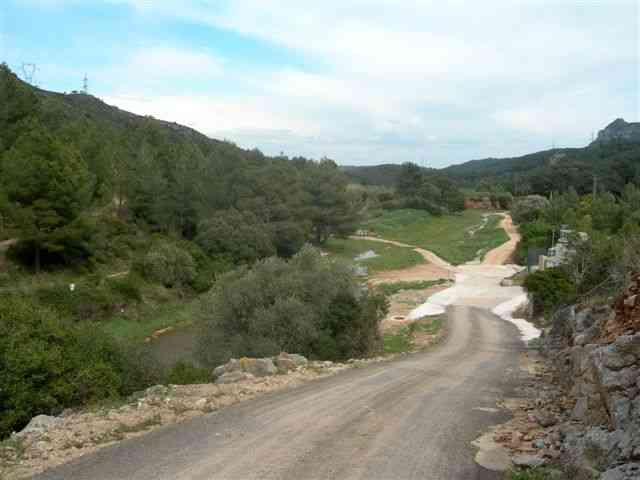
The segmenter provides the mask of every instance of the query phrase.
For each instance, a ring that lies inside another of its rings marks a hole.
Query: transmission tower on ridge
[[[23,75],[23,80],[32,85],[35,85],[35,77],[38,69],[36,63],[22,63],[21,68]]]
[[[85,93],[83,94],[88,95],[88,78],[86,72],[85,75],[83,79],[83,86],[82,93]]]

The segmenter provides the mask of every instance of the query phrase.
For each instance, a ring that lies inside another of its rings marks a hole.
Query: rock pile
[[[289,354],[284,352],[277,356],[270,358],[250,358],[232,359],[225,364],[215,368],[212,374],[212,379],[218,384],[232,383],[254,377],[263,377],[272,376],[278,374],[285,374],[296,370],[300,367],[306,367],[309,362],[304,356],[296,354]],[[332,365],[332,362],[316,362],[313,363],[317,366],[328,367]]]
[[[637,298],[638,280],[616,305],[616,310],[606,307],[593,307],[580,310],[570,307],[560,311],[553,317],[551,330],[544,340],[544,350],[554,368],[555,382],[561,385],[571,401],[566,411],[567,419],[560,429],[563,453],[562,460],[574,468],[587,474],[602,474],[602,478],[608,480],[639,479],[640,464],[640,332],[636,321],[639,311]]]

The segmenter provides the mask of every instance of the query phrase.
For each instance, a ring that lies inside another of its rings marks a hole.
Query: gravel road
[[[509,393],[518,378],[518,352],[522,348],[516,328],[483,309],[470,306],[455,306],[448,309],[449,333],[445,341],[430,351],[396,360],[352,370],[293,389],[268,395],[104,449],[41,475],[36,479],[77,480],[126,479],[134,480],[287,479],[295,480],[314,479],[500,479],[502,474],[484,469],[475,463],[471,442],[490,426],[504,421],[505,414],[496,410],[496,401]]]

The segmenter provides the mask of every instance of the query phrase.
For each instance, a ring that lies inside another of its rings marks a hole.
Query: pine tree
[[[45,250],[50,252],[63,253],[65,237],[73,230],[76,235],[78,225],[72,225],[78,218],[83,209],[87,208],[91,196],[92,180],[85,163],[75,149],[63,144],[51,135],[36,120],[31,120],[25,129],[25,133],[18,138],[11,149],[5,154],[2,163],[2,182],[10,204],[12,215],[20,230],[20,243],[27,245],[31,248],[35,270],[39,272],[41,265],[41,252]]]

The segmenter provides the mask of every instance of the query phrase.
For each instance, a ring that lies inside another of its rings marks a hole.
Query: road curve
[[[504,420],[505,414],[495,410],[497,400],[508,394],[518,378],[517,357],[521,346],[516,328],[483,309],[469,306],[449,307],[448,335],[445,341],[428,352],[410,355],[401,359],[354,369],[286,391],[272,393],[181,424],[160,429],[142,437],[122,442],[35,477],[40,480],[92,480],[123,479],[134,480],[289,479],[293,480],[316,479],[499,479],[501,474],[487,470],[474,463],[474,449],[470,443],[488,427]]]

